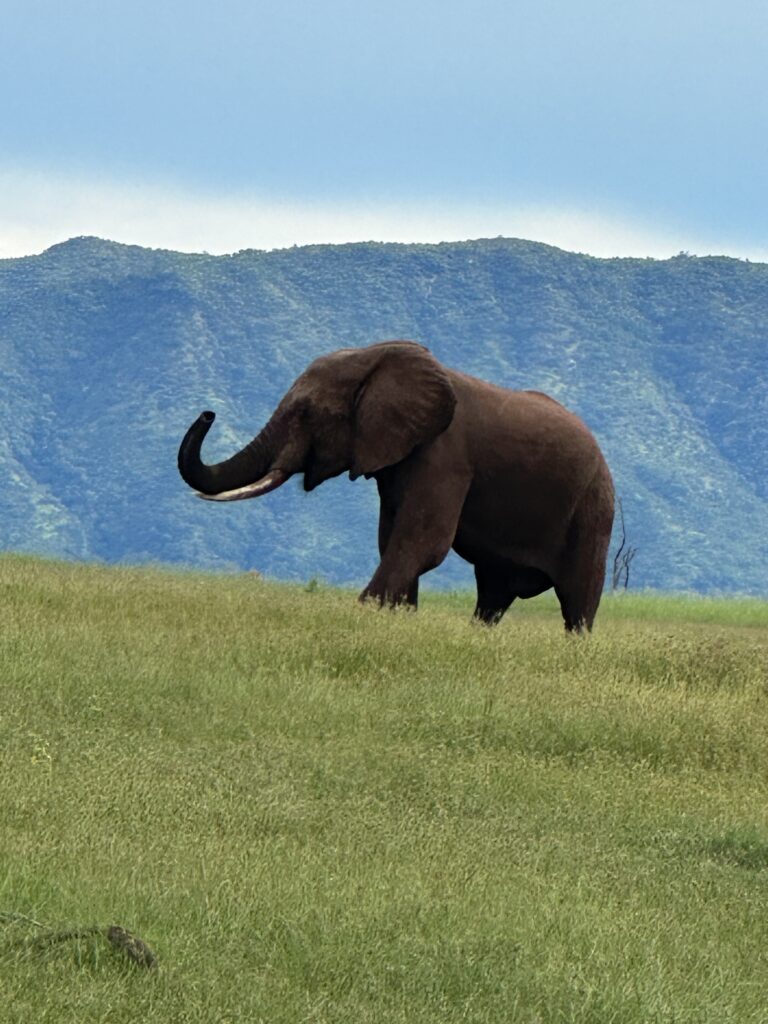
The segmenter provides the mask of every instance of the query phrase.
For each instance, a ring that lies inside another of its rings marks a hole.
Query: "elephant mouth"
[[[242,500],[261,496],[280,487],[291,475],[280,469],[273,469],[258,481],[241,487],[212,494],[197,492],[198,497],[208,501],[223,502]]]

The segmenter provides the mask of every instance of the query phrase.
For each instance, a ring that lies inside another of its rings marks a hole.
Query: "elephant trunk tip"
[[[216,417],[215,412],[207,410],[202,412],[199,418],[201,422],[209,426],[213,423]]]

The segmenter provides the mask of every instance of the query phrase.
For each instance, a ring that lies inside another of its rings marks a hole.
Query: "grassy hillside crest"
[[[768,734],[765,729],[768,602],[625,596],[604,601],[592,637],[566,639],[552,601],[529,602],[493,630],[471,625],[466,595],[429,595],[416,615],[358,606],[352,592],[272,583],[261,578],[66,564],[7,556],[0,559],[0,648],[4,684],[0,750],[0,998],[15,1022],[91,1021],[197,1022],[520,1022],[756,1024],[764,1020],[768,926]],[[34,921],[55,927],[115,922],[141,935],[159,955],[159,969],[150,974],[127,965],[95,938],[33,950]]]

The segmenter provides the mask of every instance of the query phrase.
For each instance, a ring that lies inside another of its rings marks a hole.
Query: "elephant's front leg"
[[[379,529],[380,564],[371,580],[360,596],[360,600],[373,599],[384,605],[408,604],[415,607],[418,599],[418,582],[421,575],[439,565],[445,558],[453,543],[468,484],[454,478],[432,481],[426,476],[410,482],[397,502],[391,500],[383,493]]]
[[[383,559],[392,534],[395,517],[395,513],[388,505],[382,496],[380,510],[378,534],[379,557]],[[404,598],[399,602],[416,609],[418,605],[418,597],[419,583],[418,575],[409,588]],[[360,596],[360,600],[364,600],[375,595],[368,593],[370,585]]]

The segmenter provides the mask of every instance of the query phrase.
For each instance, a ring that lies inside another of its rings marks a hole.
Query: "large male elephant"
[[[386,604],[417,604],[419,577],[442,562],[451,548],[474,566],[478,593],[475,617],[487,623],[497,623],[515,598],[529,598],[554,586],[567,630],[590,629],[600,600],[614,509],[613,484],[604,457],[585,423],[554,400],[536,391],[511,391],[441,366],[425,347],[408,341],[389,341],[358,349],[344,349],[316,359],[291,387],[262,431],[239,452],[215,466],[201,463],[201,444],[215,417],[205,411],[189,429],[179,449],[178,464],[183,479],[203,497],[220,502],[261,496],[283,484],[292,474],[303,473],[305,491],[343,472],[376,480],[380,498],[379,538],[380,564],[361,596]]]

